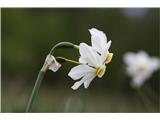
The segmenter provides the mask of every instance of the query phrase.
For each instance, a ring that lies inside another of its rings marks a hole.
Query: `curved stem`
[[[26,112],[31,112],[34,101],[38,93],[40,86],[45,74],[45,71],[40,70],[40,71],[37,78],[36,82],[31,94],[29,101],[27,105]]]
[[[55,50],[55,49],[60,48],[72,48],[79,49],[79,46],[69,42],[61,42],[57,44],[51,49],[50,54],[53,54]]]
[[[47,70],[49,66],[45,64],[44,64],[38,75],[35,85],[32,91],[31,95],[29,99],[29,101],[27,105],[26,112],[31,112],[34,101],[37,95],[42,81],[44,77],[45,73]],[[79,46],[72,44],[74,43],[66,42],[61,42],[57,44],[51,49],[51,50],[49,54],[51,54],[51,56],[54,52],[56,48],[72,48],[79,49]],[[57,57],[57,61],[68,62],[76,64],[80,64],[79,62],[72,60],[62,57]]]

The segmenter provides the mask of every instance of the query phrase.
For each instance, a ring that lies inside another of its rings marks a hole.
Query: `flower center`
[[[109,53],[108,51],[106,58],[105,63],[106,64],[110,63],[112,59],[113,53]]]
[[[106,69],[105,65],[103,65],[101,66],[96,68],[96,73],[99,78],[101,78],[104,74]]]
[[[142,64],[138,65],[138,68],[139,72],[143,72],[146,68],[146,65]]]

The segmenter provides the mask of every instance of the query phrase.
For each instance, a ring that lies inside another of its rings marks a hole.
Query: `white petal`
[[[139,71],[138,71],[136,66],[135,66],[129,65],[131,66],[127,66],[126,69],[128,71],[126,71],[128,75],[132,76],[133,77],[138,75],[139,73]]]
[[[55,61],[55,63],[54,63],[48,68],[54,72],[55,72],[61,67],[61,63],[60,65],[59,63]]]
[[[111,45],[112,41],[110,40],[107,44],[106,50],[110,50],[109,49]]]
[[[89,64],[92,66],[96,67],[102,64],[101,61],[100,55],[94,50],[92,49],[93,48],[84,43],[81,43],[79,49],[80,54],[83,59]]]
[[[131,82],[131,86],[136,88],[137,87],[141,87],[146,80],[145,76],[141,75],[134,77],[132,81]]]
[[[152,57],[150,61],[150,69],[152,69],[154,71],[159,69],[160,67],[160,59],[157,57]]]
[[[108,49],[109,49],[111,45],[111,41],[110,40],[107,44],[106,50],[102,51],[101,56],[101,61],[103,64],[106,59],[108,51],[109,53]]]
[[[93,80],[93,78],[97,75],[95,74],[91,73],[93,74],[87,74],[79,81],[75,83],[74,84],[71,88],[74,90],[78,89],[84,82],[88,81]]]
[[[103,51],[101,55],[101,62],[104,63],[107,57],[107,55],[108,51]]]
[[[135,57],[137,55],[133,54],[135,53],[129,52],[125,54],[124,54],[123,58],[125,63],[128,65],[131,65],[135,63],[136,62]]]
[[[96,70],[95,69],[90,67],[87,65],[80,65],[73,67],[68,74],[68,76],[69,76],[74,80],[80,79],[80,78],[89,73],[94,73]]]
[[[87,79],[84,83],[84,87],[87,88],[88,88],[93,79],[96,77],[96,74],[91,74],[93,73],[87,75],[89,76],[88,81]]]
[[[94,49],[100,53],[102,53],[103,50],[106,49],[107,43],[107,38],[105,34],[101,31],[98,30],[94,28],[90,29],[89,28],[90,35],[91,33],[91,38],[92,46]]]
[[[144,51],[139,51],[136,55],[141,58],[148,58],[149,57],[147,53]]]
[[[146,69],[141,73],[137,71],[137,74],[133,76],[133,79],[131,83],[132,87],[139,87],[143,85],[145,81],[149,79],[151,76],[153,72],[153,71],[149,69]]]
[[[75,83],[74,84],[71,88],[74,90],[77,90],[83,83],[83,81],[81,80]]]
[[[80,55],[79,62],[83,64],[87,64],[87,60],[86,62],[85,59],[83,59]]]

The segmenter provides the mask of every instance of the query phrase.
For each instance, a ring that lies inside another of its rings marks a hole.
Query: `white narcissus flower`
[[[109,49],[111,45],[111,40],[107,42],[107,38],[104,32],[99,30],[95,28],[91,28],[93,29],[89,29],[89,31],[91,35],[91,40],[92,46],[96,51],[102,55],[102,54],[106,56],[103,57],[106,57],[105,63],[107,64],[111,61],[113,54],[114,53],[110,53],[109,50]]]
[[[47,55],[44,65],[42,68],[42,70],[46,71],[48,69],[53,70],[51,71],[56,72],[61,66],[61,64],[56,61],[55,57],[50,54],[48,55]]]
[[[101,55],[103,55],[104,58],[105,56],[105,63],[107,64],[111,61],[113,54],[114,53],[110,53],[109,50],[109,49],[111,45],[111,39],[108,43],[107,40],[107,38],[104,32],[101,31],[95,28],[91,28],[93,29],[89,29],[89,31],[91,35],[91,40],[92,48],[96,51]],[[86,63],[86,61],[80,57],[79,61],[83,63]]]
[[[129,75],[134,79],[131,82],[131,86],[134,87],[138,87],[142,86],[145,81],[150,77],[151,77],[152,73],[160,68],[160,59],[156,57],[150,57],[146,52],[142,51],[141,51],[137,53],[134,53],[130,52],[125,54],[124,57],[124,61],[127,66],[126,70],[127,70],[128,75]]]
[[[79,47],[79,51],[82,59],[86,62],[82,64],[72,68],[68,75],[74,80],[76,80],[81,79],[81,80],[75,83],[72,87],[73,91],[74,90],[78,89],[84,82],[84,87],[87,88],[88,88],[88,87],[93,79],[97,76],[100,78],[104,75],[106,69],[105,62],[106,59],[102,53],[101,55],[96,52],[93,48],[84,43],[81,43]]]

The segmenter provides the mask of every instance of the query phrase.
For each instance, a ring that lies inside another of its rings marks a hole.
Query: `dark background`
[[[92,8],[86,9],[71,8],[73,9],[55,8],[36,9],[30,8],[27,9],[23,8],[2,8],[1,12],[2,50],[1,60],[2,64],[2,112],[24,112],[25,108],[39,71],[42,66],[46,56],[55,44],[62,41],[66,41],[74,43],[78,45],[81,41],[90,44],[90,32],[87,30],[94,27],[105,32],[109,40],[112,40],[112,45],[110,51],[114,53],[113,60],[107,67],[105,76],[101,79],[95,78],[87,90],[82,87],[76,91],[73,91],[70,87],[75,83],[67,74],[74,65],[68,63],[64,63],[60,70],[55,73],[51,71],[47,71],[34,106],[33,112],[159,112],[159,79],[158,75],[159,71],[154,73],[152,77],[140,88],[141,96],[140,96],[135,89],[131,88],[130,83],[131,78],[125,74],[125,66],[123,62],[123,54],[129,51],[136,52],[140,50],[145,50],[150,56],[159,56],[159,9],[145,8]],[[78,59],[79,55],[78,51],[74,50],[60,50],[55,53],[55,56],[64,56],[76,60]],[[149,95],[144,86],[147,86],[153,93]]]

